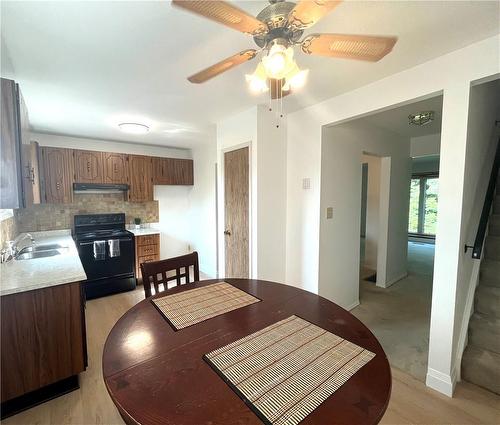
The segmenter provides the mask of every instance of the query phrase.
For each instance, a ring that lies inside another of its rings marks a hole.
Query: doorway
[[[249,221],[249,148],[245,147],[224,153],[224,222],[225,276],[237,278],[249,278]]]

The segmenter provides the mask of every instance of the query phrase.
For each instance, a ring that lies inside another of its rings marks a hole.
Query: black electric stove
[[[74,220],[74,237],[87,278],[84,283],[86,298],[89,299],[133,289],[137,286],[134,273],[135,267],[135,250],[134,235],[125,229],[125,214],[121,213],[110,214],[75,215]]]

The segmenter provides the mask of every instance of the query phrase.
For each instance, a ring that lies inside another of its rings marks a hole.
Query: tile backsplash
[[[75,193],[73,203],[69,204],[42,204],[24,209],[19,209],[14,211],[14,224],[17,228],[17,232],[42,231],[72,228],[74,215],[79,214],[120,213],[126,213],[126,223],[131,223],[135,217],[140,217],[143,223],[155,223],[159,221],[159,212],[158,201],[138,202],[128,202],[123,200],[123,194],[119,193]]]

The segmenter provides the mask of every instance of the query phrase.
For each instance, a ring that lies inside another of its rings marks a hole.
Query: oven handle
[[[81,246],[92,245],[95,243],[93,242],[80,242],[79,245]],[[121,242],[122,242],[132,241],[132,238],[125,238],[121,239],[117,239]],[[117,240],[115,239],[106,239],[106,241],[111,240]]]

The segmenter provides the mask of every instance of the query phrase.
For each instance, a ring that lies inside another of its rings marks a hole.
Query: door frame
[[[219,154],[219,186],[220,190],[218,190],[220,204],[218,209],[219,223],[217,231],[223,232],[225,227],[225,153],[226,153],[244,148],[248,148],[248,186],[249,199],[248,206],[249,222],[248,261],[249,268],[248,275],[250,279],[254,278],[253,273],[254,268],[253,264],[256,257],[254,254],[254,221],[255,217],[253,205],[254,205],[253,185],[252,160],[252,142],[250,141],[220,149]],[[218,244],[218,278],[225,275],[225,238],[218,234],[217,236]]]

